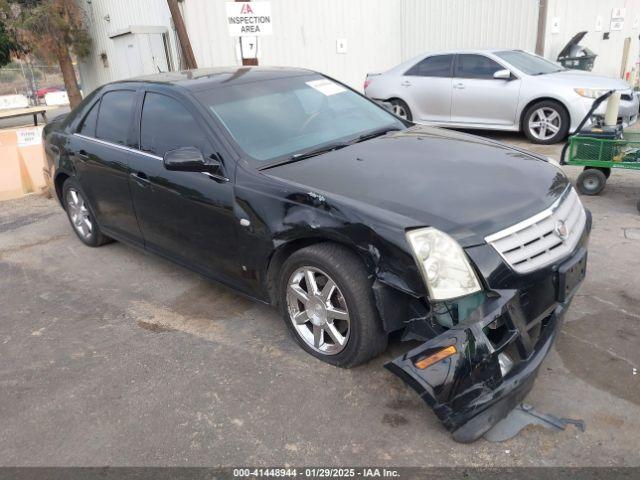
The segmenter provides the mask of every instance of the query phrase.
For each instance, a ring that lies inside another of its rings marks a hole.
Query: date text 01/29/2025
[[[237,468],[233,470],[233,474],[234,478],[245,478],[249,477],[272,478],[294,477],[313,478],[354,478],[358,477],[367,478],[396,478],[400,476],[399,472],[395,469],[383,468],[368,468],[364,467],[358,468],[338,468],[318,467],[316,468],[305,468],[301,469],[293,468]]]

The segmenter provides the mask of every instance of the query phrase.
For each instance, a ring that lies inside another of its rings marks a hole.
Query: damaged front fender
[[[524,318],[516,290],[495,291],[496,296],[489,298],[463,322],[388,363],[384,366],[397,375],[413,388],[434,411],[446,428],[451,431],[455,440],[465,443],[478,439],[522,401],[533,385],[538,369],[551,347],[556,336],[566,304],[557,304],[539,317],[527,323]],[[444,351],[449,356],[423,368],[430,357]]]

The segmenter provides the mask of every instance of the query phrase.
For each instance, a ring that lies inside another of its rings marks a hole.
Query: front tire
[[[539,144],[553,144],[565,139],[568,133],[570,120],[569,115],[564,107],[556,101],[544,100],[536,103],[529,107],[524,114],[522,125],[525,135],[532,143]]]
[[[329,243],[321,243],[304,248],[292,254],[283,264],[280,275],[279,290],[279,302],[284,321],[297,342],[305,351],[327,363],[346,368],[361,364],[377,356],[386,349],[388,337],[382,328],[375,304],[370,280],[362,262],[355,254],[340,245]]]
[[[113,240],[102,233],[78,184],[73,178],[68,178],[63,185],[63,204],[69,220],[74,231],[80,240],[86,245],[92,247],[97,247],[110,242]]]

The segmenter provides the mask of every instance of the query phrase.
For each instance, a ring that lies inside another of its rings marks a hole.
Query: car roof
[[[306,75],[317,73],[313,71],[299,68],[285,67],[267,67],[245,66],[241,67],[230,66],[224,67],[206,68],[158,73],[126,79],[114,83],[126,83],[137,82],[178,85],[189,90],[205,90],[219,86],[243,84],[274,79]]]
[[[445,54],[480,54],[493,53],[505,51],[516,51],[519,49],[507,48],[486,48],[478,49],[468,48],[466,49],[455,49],[429,52],[424,54],[424,56],[438,55]]]

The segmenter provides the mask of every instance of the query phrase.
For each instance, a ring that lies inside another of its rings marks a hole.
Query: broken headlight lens
[[[406,234],[408,241],[412,248],[414,257],[418,265],[429,292],[431,300],[446,300],[460,297],[480,291],[481,285],[463,250],[457,242],[448,235],[434,228],[428,227],[408,231]]]

